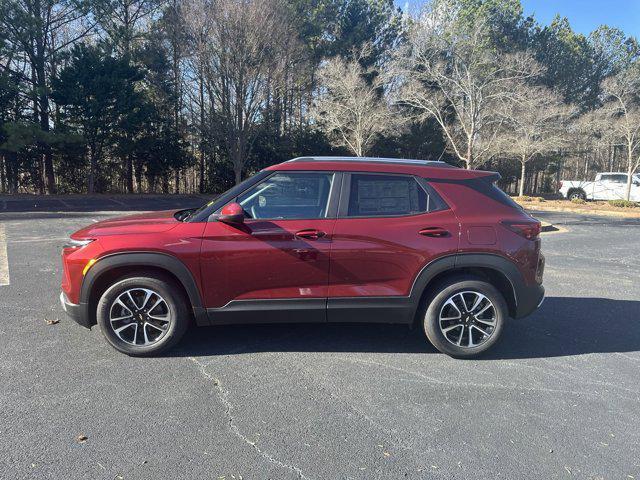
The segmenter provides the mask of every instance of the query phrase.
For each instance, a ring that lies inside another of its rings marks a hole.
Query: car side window
[[[346,216],[353,217],[404,216],[427,212],[429,208],[429,196],[414,177],[402,175],[387,175],[351,173],[348,206]]]
[[[314,219],[326,217],[330,193],[334,180],[334,174],[330,172],[281,172],[273,175],[238,196],[237,201],[243,208],[247,216],[254,219]]]
[[[627,180],[627,176],[623,174],[619,174],[617,175],[613,175],[612,181],[615,183],[621,183],[626,184]]]
[[[626,183],[627,178],[626,175],[622,174],[607,174],[605,175],[601,175],[601,179],[599,179],[603,182],[620,183]]]

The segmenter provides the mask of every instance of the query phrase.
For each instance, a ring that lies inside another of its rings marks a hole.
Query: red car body
[[[499,176],[492,172],[447,168],[440,162],[401,161],[380,159],[359,160],[308,157],[272,166],[182,219],[180,212],[164,211],[107,220],[92,224],[72,234],[72,240],[91,242],[81,247],[65,248],[62,255],[64,270],[61,299],[66,311],[81,324],[88,327],[95,323],[95,308],[102,292],[117,278],[131,271],[161,271],[171,276],[184,291],[199,326],[239,322],[355,322],[412,323],[427,289],[445,276],[462,272],[478,274],[489,280],[505,297],[511,317],[521,317],[531,313],[543,299],[542,274],[544,259],[540,252],[539,224],[492,184]],[[325,217],[308,219],[246,219],[240,226],[219,220],[222,208],[261,180],[279,172],[326,172],[334,176]],[[381,174],[413,178],[429,193],[429,201],[438,203],[423,213],[387,216],[345,215],[349,197],[349,180],[353,175]]]

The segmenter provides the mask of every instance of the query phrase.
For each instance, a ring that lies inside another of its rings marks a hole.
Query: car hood
[[[101,221],[87,226],[79,230],[70,236],[77,239],[89,238],[108,235],[114,235],[142,233],[159,233],[167,231],[176,226],[179,222],[174,215],[178,210],[165,210],[114,218]]]

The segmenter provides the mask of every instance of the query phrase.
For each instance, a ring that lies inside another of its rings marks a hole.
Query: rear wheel
[[[189,321],[189,311],[181,291],[167,277],[137,276],[119,280],[104,292],[97,306],[97,321],[105,338],[113,347],[122,352],[134,356],[155,355],[175,345],[186,331]]]
[[[490,348],[498,341],[508,314],[508,310],[504,297],[494,286],[483,280],[472,277],[457,277],[439,285],[427,306],[423,322],[425,334],[433,345],[440,351],[454,357],[467,358],[477,356]]]
[[[573,190],[569,192],[568,196],[569,200],[586,200],[586,195],[584,191],[580,190],[576,189],[578,190]]]

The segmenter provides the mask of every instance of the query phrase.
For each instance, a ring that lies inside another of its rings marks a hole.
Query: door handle
[[[318,229],[304,229],[306,230],[301,230],[295,233],[295,236],[298,237],[307,239],[316,240],[324,236],[325,236],[325,232],[317,230]]]
[[[443,228],[439,227],[428,227],[421,229],[418,233],[423,236],[440,238],[449,236],[449,231]]]

